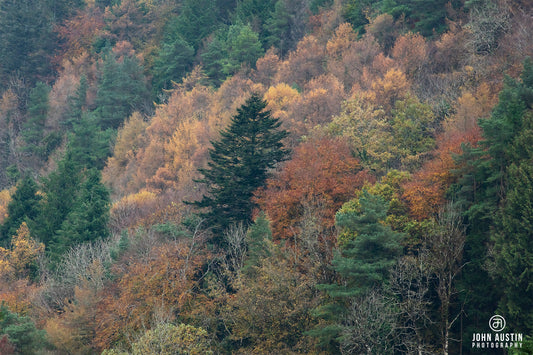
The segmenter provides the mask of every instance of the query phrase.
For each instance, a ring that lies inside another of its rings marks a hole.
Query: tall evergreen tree
[[[73,125],[81,121],[82,115],[86,110],[86,101],[88,86],[87,77],[83,74],[80,79],[79,85],[74,95],[68,98],[68,110],[67,114],[62,123],[68,130],[72,129]]]
[[[163,89],[171,89],[171,81],[179,82],[191,67],[193,62],[195,52],[194,48],[190,45],[178,34],[174,35],[169,35],[162,44],[157,57],[154,62],[154,66],[153,71],[154,75],[153,82],[153,90],[156,95]]]
[[[364,190],[357,202],[349,201],[336,215],[336,224],[343,232],[343,241],[332,262],[332,266],[340,278],[340,283],[318,285],[321,289],[326,291],[330,300],[316,310],[316,315],[327,320],[328,324],[318,329],[312,330],[310,334],[319,338],[322,345],[332,351],[339,351],[336,347],[341,342],[342,330],[348,326],[345,322],[351,302],[356,298],[361,298],[374,289],[379,289],[387,282],[389,271],[400,255],[402,250],[401,242],[403,235],[394,231],[382,222],[386,219],[389,204],[380,196],[373,195]]]
[[[112,52],[108,50],[104,55],[104,61],[101,81],[97,91],[96,104],[97,108],[96,113],[100,119],[100,126],[104,129],[110,128],[115,129],[119,127],[128,116],[135,111],[144,111],[149,102],[149,93],[144,76],[142,67],[136,57],[125,56],[121,62],[118,62]]]
[[[50,17],[49,9],[46,2],[38,0],[2,0],[0,4],[0,78],[5,80],[8,75],[17,73],[31,83],[35,83],[38,79],[50,74],[50,61],[47,57],[51,51],[53,35],[52,28],[53,24]]]
[[[66,217],[74,207],[82,177],[81,167],[72,160],[68,152],[60,162],[59,160],[57,169],[42,180],[42,190],[44,197],[40,204],[39,211],[35,219],[28,224],[32,235],[45,245],[47,250],[53,249],[56,242],[56,231],[58,231]]]
[[[228,226],[242,222],[247,224],[251,222],[252,211],[256,205],[252,200],[255,190],[263,185],[269,175],[269,170],[287,157],[288,151],[283,148],[282,140],[289,134],[285,131],[278,129],[281,124],[278,119],[272,118],[269,111],[265,111],[266,103],[258,95],[254,94],[237,111],[228,128],[221,132],[221,137],[219,141],[212,142],[213,148],[209,150],[210,161],[207,168],[198,170],[205,176],[199,181],[207,185],[207,193],[201,200],[194,203],[197,207],[208,209],[200,215],[207,219],[207,223],[212,227],[215,234],[213,242],[218,245],[223,243],[222,233]]]
[[[101,181],[101,175],[99,171],[95,169],[91,169],[85,172],[84,179],[79,188],[78,195],[71,210],[66,217],[57,233],[57,237],[55,253],[61,254],[73,245],[85,242],[89,242],[108,237],[109,233],[107,226],[109,219],[109,211],[110,199],[108,191]]]
[[[463,325],[466,332],[473,332],[483,326],[495,311],[498,300],[503,295],[504,307],[508,307],[506,291],[517,290],[517,279],[503,279],[503,286],[496,287],[488,281],[491,276],[487,270],[488,250],[493,242],[490,239],[491,231],[499,224],[499,229],[495,236],[495,247],[507,250],[504,255],[496,258],[501,267],[507,264],[502,271],[492,271],[493,276],[499,278],[509,271],[510,264],[514,262],[510,257],[510,251],[528,243],[521,239],[527,232],[527,223],[520,227],[515,224],[517,216],[528,216],[527,204],[519,204],[514,194],[518,192],[528,196],[528,171],[527,164],[531,165],[530,149],[531,141],[530,126],[527,113],[533,106],[533,62],[529,59],[524,62],[524,67],[521,80],[505,79],[504,88],[499,95],[499,102],[488,119],[480,120],[479,124],[482,130],[483,139],[476,148],[466,147],[459,161],[461,168],[458,172],[460,181],[456,186],[457,199],[466,210],[465,221],[468,227],[466,239],[464,260],[466,264],[463,270],[459,286],[463,291],[465,316]],[[523,228],[516,237],[504,236],[503,231],[509,232],[515,228]],[[519,179],[524,179],[523,185],[518,189]],[[523,292],[520,297],[528,298]],[[520,264],[526,268],[527,264]],[[506,199],[508,193],[512,194]]]
[[[30,93],[28,107],[28,119],[23,128],[22,135],[27,145],[25,149],[33,153],[39,153],[41,149],[39,146],[42,140],[45,126],[45,123],[49,107],[48,100],[49,102],[49,96],[50,88],[45,84],[39,81]]]
[[[37,185],[31,177],[27,177],[19,182],[10,202],[7,209],[8,215],[0,229],[0,245],[6,247],[9,243],[12,237],[20,226],[22,222],[33,219],[37,216],[39,209],[39,202],[41,198],[37,193],[38,190]]]

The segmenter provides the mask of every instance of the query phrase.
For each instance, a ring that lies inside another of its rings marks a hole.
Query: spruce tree
[[[84,180],[80,185],[78,194],[72,208],[61,225],[61,227],[57,232],[55,254],[61,254],[66,251],[73,245],[85,242],[91,242],[99,239],[108,237],[109,233],[107,226],[109,219],[109,213],[110,199],[108,191],[101,181],[101,175],[99,171],[95,169],[91,169],[85,172]]]
[[[108,50],[104,57],[104,62],[102,72],[102,77],[98,89],[96,100],[96,113],[100,120],[100,126],[104,129],[110,128],[117,129],[123,122],[128,117],[135,111],[142,111],[149,106],[149,92],[145,80],[142,67],[136,57],[125,56],[121,62],[117,61],[113,53]]]
[[[318,337],[322,346],[332,351],[338,351],[338,347],[342,339],[342,332],[348,326],[346,319],[351,302],[355,299],[361,299],[371,291],[381,288],[387,282],[390,270],[402,252],[401,242],[403,235],[392,230],[390,226],[383,223],[386,218],[389,205],[381,196],[373,195],[364,189],[362,194],[358,201],[351,201],[344,205],[336,215],[336,226],[342,230],[343,241],[332,261],[333,268],[340,278],[340,282],[319,285],[319,289],[325,290],[329,297],[327,302],[315,310],[315,315],[326,320],[327,324],[309,332],[310,335]]]
[[[215,235],[213,242],[220,247],[223,242],[222,233],[228,226],[242,222],[248,225],[251,221],[252,212],[256,204],[252,199],[254,192],[265,183],[270,170],[278,163],[286,159],[288,151],[283,148],[282,140],[289,134],[285,131],[279,129],[281,124],[278,119],[272,118],[269,111],[265,111],[266,103],[258,95],[254,94],[237,111],[228,128],[221,132],[221,140],[212,142],[213,148],[209,150],[210,160],[206,169],[198,169],[205,176],[200,182],[207,185],[207,193],[201,200],[194,203],[197,207],[207,209],[201,214],[212,228]]]
[[[7,208],[8,215],[0,229],[0,246],[7,247],[12,237],[16,232],[22,222],[33,219],[37,216],[39,208],[39,202],[41,198],[37,193],[38,190],[37,185],[31,177],[28,177],[20,181],[14,194]]]
[[[33,153],[39,153],[39,146],[42,140],[45,126],[45,123],[49,107],[49,103],[48,103],[50,88],[45,83],[39,82],[30,92],[28,107],[28,119],[23,128],[22,135],[27,145],[25,149]]]
[[[482,130],[483,138],[477,147],[464,147],[463,153],[458,159],[458,183],[455,187],[456,198],[465,210],[465,223],[468,227],[465,246],[464,257],[465,264],[459,284],[465,315],[463,323],[464,331],[470,333],[483,326],[496,311],[499,298],[502,309],[512,308],[514,314],[527,314],[509,303],[509,292],[516,292],[525,300],[529,297],[526,292],[517,292],[521,289],[516,279],[505,276],[517,256],[512,254],[518,253],[531,237],[527,232],[528,228],[524,218],[529,214],[527,203],[517,201],[516,194],[521,194],[525,200],[528,195],[528,167],[531,163],[531,124],[527,118],[533,104],[533,62],[529,59],[524,62],[524,69],[520,80],[505,78],[504,87],[499,96],[499,103],[494,109],[490,118],[480,120],[479,124]],[[504,253],[496,256],[496,267],[489,270],[487,264],[489,257],[488,251],[491,247]],[[516,236],[506,235],[512,230],[522,230]],[[497,285],[487,281],[492,277],[499,281]],[[516,224],[520,219],[525,221],[521,228]],[[527,263],[522,263],[522,267],[527,267]]]

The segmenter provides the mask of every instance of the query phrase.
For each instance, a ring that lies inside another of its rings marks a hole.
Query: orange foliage
[[[257,60],[256,64],[256,68],[253,75],[255,81],[262,84],[266,86],[271,86],[279,65],[280,61],[278,56],[275,52],[273,48],[272,48],[267,51],[265,55]]]
[[[265,189],[259,192],[257,200],[260,206],[267,214],[272,222],[273,234],[275,240],[294,238],[298,233],[296,225],[302,222],[304,205],[311,203],[320,206],[321,223],[326,229],[334,226],[334,214],[342,204],[354,196],[355,190],[364,183],[365,176],[360,170],[360,164],[353,156],[346,142],[337,138],[318,138],[302,144],[295,149],[292,160],[286,163],[276,176],[268,180]]]
[[[477,124],[477,120],[490,114],[491,107],[496,101],[487,84],[482,84],[475,93],[465,92],[457,101],[454,116],[450,117],[444,125],[445,130],[437,140],[438,147],[434,153],[434,158],[426,163],[419,172],[414,175],[412,180],[404,185],[404,197],[409,203],[410,211],[413,217],[420,219],[428,218],[437,214],[439,209],[445,202],[445,192],[453,182],[452,170],[457,168],[452,155],[461,153],[461,144],[467,142],[474,144],[480,140],[481,132]]]
[[[335,76],[342,82],[346,89],[350,89],[355,85],[361,86],[360,80],[363,76],[365,67],[370,66],[375,57],[380,53],[380,48],[374,37],[370,35],[365,35],[361,40],[356,40],[356,36],[350,24],[344,23],[338,27],[334,37],[329,40],[326,47],[328,58],[327,67],[329,73]]]
[[[63,42],[62,48],[64,52],[55,60],[61,62],[61,58],[71,58],[79,56],[85,52],[90,52],[95,38],[102,32],[105,25],[102,12],[95,6],[88,6],[88,7],[69,20],[66,20],[62,26],[58,27],[57,31],[59,37]]]
[[[428,59],[428,47],[424,38],[419,34],[408,33],[408,34],[398,37],[392,50],[392,55],[399,63],[404,72],[411,77],[417,72]]]
[[[110,211],[110,225],[113,231],[119,232],[126,228],[136,227],[140,220],[142,218],[154,212],[157,201],[157,197],[154,193],[144,190],[142,190],[138,193],[126,196],[113,204]]]
[[[1,191],[0,192],[0,223],[3,223],[4,219],[7,217],[7,213],[8,205],[11,201],[11,197],[15,190],[15,186],[10,189],[5,189]]]
[[[323,74],[324,73],[325,53],[325,49],[314,36],[308,35],[301,40],[298,44],[296,50],[290,53],[288,59],[281,63],[276,78],[276,82],[284,82],[290,85],[296,84],[301,88],[310,80]]]
[[[344,88],[341,82],[333,75],[323,75],[311,80],[306,86],[305,90],[294,103],[290,108],[287,122],[287,129],[297,137],[308,135],[311,130],[317,126],[326,124],[331,122],[333,116],[337,115],[340,111],[341,105],[345,98]]]
[[[408,97],[410,89],[410,85],[405,74],[401,70],[395,69],[389,69],[382,78],[378,78],[372,83],[372,87],[368,94],[368,97],[374,105],[383,109],[387,112],[390,112],[395,106],[396,101],[402,100]]]
[[[145,260],[131,260],[130,264],[121,271],[121,276],[113,286],[112,290],[103,295],[103,299],[98,305],[96,312],[98,321],[94,343],[97,348],[102,349],[108,348],[117,341],[121,340],[151,324],[159,311],[163,309],[170,310],[175,314],[179,314],[187,309],[189,304],[195,296],[193,290],[195,286],[194,276],[205,257],[196,254],[188,244],[182,243],[168,244],[153,248]]]

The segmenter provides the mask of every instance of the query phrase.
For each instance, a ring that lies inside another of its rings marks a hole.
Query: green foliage
[[[0,335],[7,334],[10,343],[15,345],[17,353],[24,354],[34,354],[39,350],[43,350],[46,346],[45,332],[37,329],[33,321],[28,317],[11,312],[3,302],[0,306]]]
[[[194,57],[194,48],[190,45],[179,35],[174,36],[169,36],[163,43],[154,62],[154,66],[153,71],[154,75],[153,82],[153,89],[154,93],[158,93],[163,89],[172,89],[172,81],[179,82],[184,75],[189,71],[192,65]]]
[[[365,33],[365,26],[369,23],[368,19],[368,15],[371,10],[372,1],[367,0],[353,0],[346,3],[343,9],[343,17],[353,26],[354,30],[361,34]]]
[[[49,106],[48,102],[50,89],[45,83],[38,82],[34,88],[30,91],[28,106],[28,119],[23,128],[22,136],[27,145],[24,149],[42,156],[43,155],[38,153],[41,151],[40,146],[43,136],[44,129]]]
[[[242,269],[242,272],[252,274],[254,268],[261,266],[261,261],[271,255],[270,248],[272,241],[272,232],[270,228],[270,223],[265,213],[261,211],[254,222],[250,227],[246,236],[247,250],[247,258]]]
[[[107,226],[109,219],[109,214],[110,200],[109,193],[101,181],[101,175],[99,171],[95,169],[90,169],[85,173],[84,180],[78,188],[76,200],[73,207],[66,217],[57,233],[57,243],[58,247],[54,252],[61,253],[67,250],[71,246],[85,242],[89,242],[108,237],[109,233]]]
[[[527,277],[522,268],[528,268],[529,262],[523,261],[515,252],[526,250],[529,236],[527,219],[530,212],[530,206],[523,201],[528,201],[531,179],[531,120],[529,110],[533,104],[533,62],[529,59],[524,62],[524,68],[520,81],[507,78],[503,89],[500,94],[499,103],[494,109],[490,118],[481,120],[479,124],[482,129],[483,139],[476,148],[464,147],[463,153],[458,159],[462,167],[459,171],[459,183],[455,187],[459,202],[466,208],[466,222],[468,226],[464,258],[467,263],[463,271],[460,287],[465,290],[467,322],[465,327],[475,329],[494,313],[497,300],[501,297],[500,307],[508,311],[517,323],[531,329],[530,321],[525,320],[528,316],[522,308],[519,312],[516,303],[527,302],[528,297],[524,291],[512,296],[508,293],[523,290],[524,279],[520,279],[520,275]],[[491,283],[487,283],[488,275],[486,266],[491,230],[493,230],[494,247],[503,254],[496,256],[496,266],[491,273],[500,281],[496,289]]]
[[[263,49],[259,40],[259,35],[248,25],[238,25],[232,25],[216,32],[207,46],[206,51],[201,55],[207,75],[216,83],[220,83],[222,80],[238,71],[243,64],[253,68],[258,58],[263,54]]]
[[[67,146],[69,157],[74,162],[81,167],[103,169],[107,158],[110,154],[111,140],[114,135],[113,129],[102,130],[99,125],[99,117],[92,113],[84,113],[78,122],[73,123],[72,128],[72,132],[69,136],[69,141]]]
[[[67,116],[61,124],[68,129],[72,129],[73,125],[80,122],[82,118],[83,114],[86,110],[86,101],[88,88],[88,84],[87,77],[84,75],[80,78],[80,82],[75,94],[68,99],[68,106],[69,108]]]
[[[263,185],[268,176],[268,170],[273,168],[275,164],[285,159],[288,153],[281,142],[288,134],[285,130],[278,130],[281,124],[278,119],[271,118],[269,111],[264,111],[267,103],[254,94],[237,111],[228,128],[221,132],[221,137],[219,141],[212,142],[213,148],[209,150],[210,161],[207,168],[198,170],[205,176],[200,182],[206,184],[208,193],[201,200],[194,203],[198,208],[208,208],[207,212],[203,212],[202,216],[207,219],[207,225],[211,226],[216,235],[214,242],[218,245],[222,243],[222,233],[228,226],[242,222],[246,224],[251,223],[252,212],[256,204],[252,199],[255,190]]]
[[[53,39],[52,24],[48,7],[46,2],[38,0],[5,0],[0,3],[0,78],[5,81],[9,75],[20,75],[31,83],[35,82],[40,78],[50,74],[50,62],[49,57],[51,52]]]
[[[196,50],[200,47],[201,42],[219,26],[219,19],[215,1],[209,0],[184,0],[182,5],[180,14],[176,21],[170,25],[169,33],[173,33],[173,37],[176,39],[179,37],[183,38],[190,46]]]
[[[342,339],[341,332],[346,325],[345,320],[351,300],[356,297],[362,297],[368,294],[371,290],[381,288],[387,281],[390,268],[395,264],[402,250],[401,243],[403,236],[383,223],[387,216],[388,204],[381,196],[373,195],[364,189],[355,206],[351,201],[336,214],[336,224],[342,233],[349,234],[353,237],[346,239],[332,260],[332,266],[340,278],[340,283],[323,284],[318,287],[326,291],[329,298],[327,302],[316,310],[316,315],[327,320],[326,325],[321,328],[313,330],[310,334],[318,337],[323,346],[333,346]]]
[[[149,93],[143,73],[143,69],[138,60],[135,56],[125,56],[119,62],[109,50],[104,56],[104,61],[102,71],[102,77],[98,89],[96,100],[96,114],[99,119],[100,126],[104,129],[110,128],[117,129],[123,122],[128,117],[135,111],[144,111],[149,105]]]
[[[29,223],[30,230],[39,240],[45,244],[47,250],[54,249],[55,235],[56,231],[60,229],[61,225],[68,214],[73,209],[75,202],[75,198],[77,195],[82,177],[79,167],[68,155],[59,162],[56,170],[51,173],[47,177],[42,180],[42,191],[44,196],[41,202],[38,214],[34,220]]]
[[[11,237],[15,235],[22,222],[33,219],[38,215],[39,202],[41,198],[37,193],[38,190],[37,185],[31,177],[27,177],[18,183],[17,188],[8,206],[8,215],[0,229],[0,245],[7,247]]]

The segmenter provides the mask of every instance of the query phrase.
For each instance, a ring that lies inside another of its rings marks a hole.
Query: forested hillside
[[[0,0],[0,354],[533,354],[533,2],[523,0]],[[509,338],[496,343],[474,342],[476,334],[493,334],[488,322],[494,314],[504,317]]]

